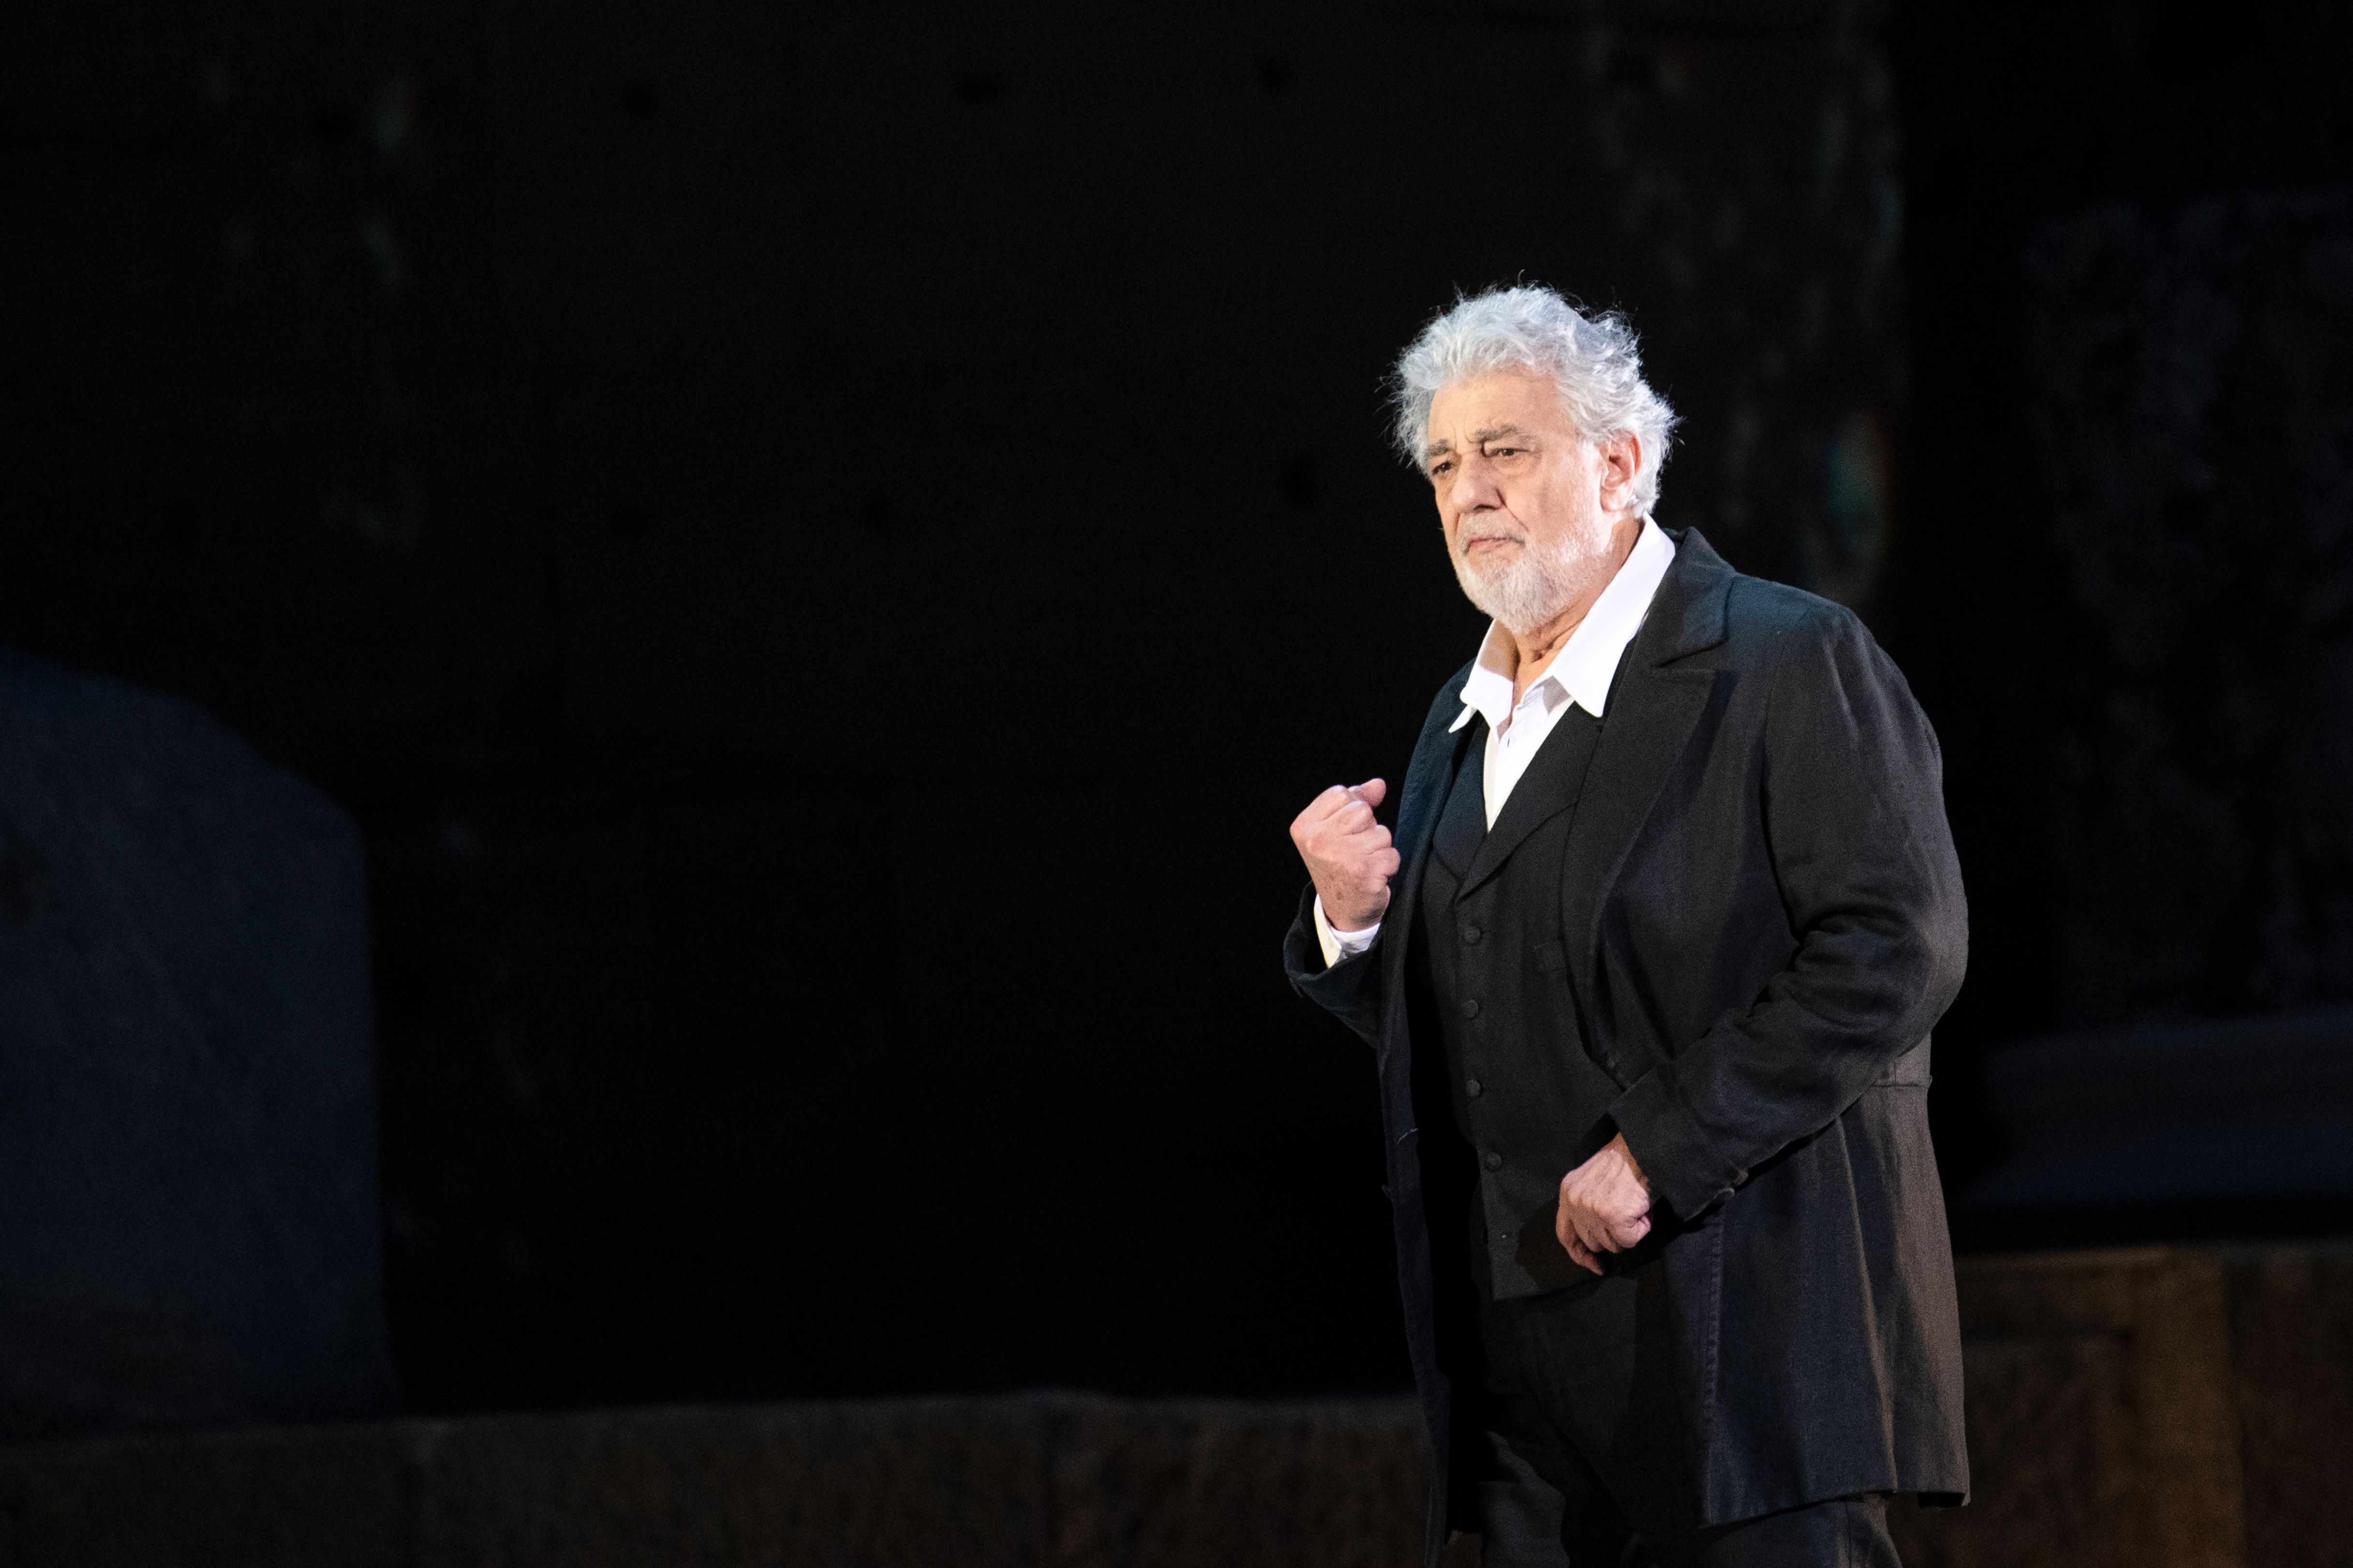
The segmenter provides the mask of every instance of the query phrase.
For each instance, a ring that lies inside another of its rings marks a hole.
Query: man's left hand
[[[1588,1160],[1567,1173],[1561,1181],[1556,1230],[1558,1241],[1575,1261],[1598,1274],[1603,1271],[1598,1254],[1618,1252],[1641,1241],[1651,1228],[1649,1186],[1621,1133]]]

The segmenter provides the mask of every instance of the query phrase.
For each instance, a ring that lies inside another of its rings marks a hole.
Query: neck
[[[1514,703],[1526,693],[1572,637],[1603,591],[1623,567],[1641,532],[1643,519],[1628,515],[1613,521],[1604,556],[1608,569],[1597,574],[1592,584],[1556,616],[1525,633],[1509,628],[1517,654],[1514,695]]]

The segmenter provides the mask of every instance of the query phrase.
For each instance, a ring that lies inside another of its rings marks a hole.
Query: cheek
[[[1562,477],[1552,500],[1563,521],[1578,532],[1588,531],[1601,514],[1599,500],[1599,485],[1603,476],[1595,470],[1588,469]]]
[[[1558,475],[1546,475],[1524,486],[1518,500],[1522,509],[1517,513],[1534,536],[1552,540],[1575,531],[1580,509],[1575,487]]]

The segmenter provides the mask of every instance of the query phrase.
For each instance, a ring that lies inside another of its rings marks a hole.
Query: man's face
[[[1510,370],[1443,388],[1432,400],[1425,459],[1451,557],[1464,592],[1477,606],[1514,632],[1529,633],[1599,591],[1618,563],[1612,526],[1627,515],[1639,447],[1630,436],[1591,444],[1574,429],[1549,376]]]

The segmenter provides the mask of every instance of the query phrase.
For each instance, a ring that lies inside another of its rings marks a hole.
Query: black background
[[[2108,5],[1364,4],[1155,8],[250,3],[20,5],[5,35],[6,477],[0,637],[198,701],[353,813],[369,842],[376,941],[391,1322],[406,1401],[417,1409],[1068,1384],[1129,1392],[1356,1390],[1403,1382],[1371,1081],[1360,1047],[1287,994],[1274,952],[1300,879],[1283,827],[1317,788],[1400,769],[1421,711],[1481,629],[1450,582],[1422,486],[1384,449],[1380,379],[1393,353],[1454,289],[1529,276],[1631,313],[1688,442],[1665,472],[1661,521],[1700,527],[1735,563],[1857,604],[1905,664],[1943,734],[1976,933],[1971,982],[1939,1040],[1939,1142],[1956,1191],[1998,1152],[1975,1070],[1990,1046],[2063,1023],[2283,1007],[2353,994],[2352,878],[2325,854],[2290,971],[2165,909],[2199,956],[2188,980],[2102,990],[2069,954],[2082,911],[2129,897],[2108,861],[2060,865],[2081,800],[2051,785],[2108,689],[2079,683],[2081,609],[2035,436],[2034,324],[2077,308],[2030,267],[2041,225],[2112,204],[2152,215],[2233,193],[2339,191],[2352,132],[2337,86],[2353,26],[2320,3],[2207,12]],[[2297,635],[2343,668],[2343,534],[2320,531],[2309,570],[2240,602],[2242,620],[2294,592],[2335,595]],[[2310,828],[2323,786],[2286,816],[2249,806],[2256,850]],[[2230,531],[2200,536],[2216,571],[2258,548]],[[2261,750],[2211,760],[2216,778],[2260,777]],[[2281,395],[2337,418],[2337,384]]]

